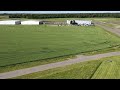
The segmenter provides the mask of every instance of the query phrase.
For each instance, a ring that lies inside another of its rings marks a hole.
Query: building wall
[[[21,25],[39,25],[39,21],[23,21],[22,20]]]
[[[71,20],[67,20],[67,24],[70,24]]]
[[[16,20],[15,25],[20,25],[21,23],[21,21],[17,21]]]
[[[6,20],[4,21],[0,21],[0,25],[17,25],[21,23],[21,21],[19,20]]]
[[[82,20],[75,20],[75,22],[79,25],[91,25],[92,23],[92,21]],[[67,24],[69,25],[72,20],[67,20]]]
[[[76,23],[78,23],[78,25],[83,25],[83,24],[87,25],[91,25],[91,21],[83,21],[75,20]]]

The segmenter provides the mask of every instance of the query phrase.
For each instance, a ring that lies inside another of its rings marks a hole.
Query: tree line
[[[101,17],[105,17],[116,18],[120,18],[120,13],[83,13],[73,14],[67,13],[69,14],[2,14],[4,15],[8,15],[10,19],[11,18],[23,18],[34,19],[38,19],[51,18],[88,18]]]

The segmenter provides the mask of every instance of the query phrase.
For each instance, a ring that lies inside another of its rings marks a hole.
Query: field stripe
[[[117,79],[118,78],[119,80],[119,77],[120,79],[119,74],[116,74],[119,72],[119,68],[117,66],[117,62],[113,60],[105,60],[107,61],[103,61],[102,63],[93,76],[92,79]]]
[[[94,76],[99,67],[101,66],[102,62],[97,66],[97,67],[93,74],[90,76],[90,79]]]

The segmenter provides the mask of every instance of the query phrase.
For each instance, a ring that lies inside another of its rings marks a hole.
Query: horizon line
[[[19,13],[17,14],[23,13],[25,13],[28,14],[26,13],[31,14],[57,14],[61,13],[59,14],[68,13],[120,13],[120,11],[0,11],[0,14],[5,14],[3,13],[10,14],[14,14]]]

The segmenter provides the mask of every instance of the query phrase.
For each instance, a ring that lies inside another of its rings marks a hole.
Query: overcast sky
[[[54,13],[120,13],[120,11],[0,11],[0,13],[35,13],[42,14],[47,13],[45,14]]]

